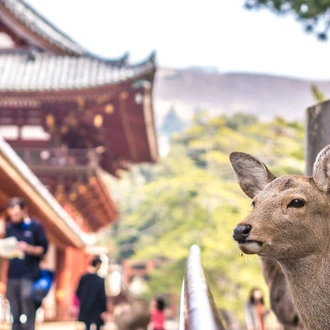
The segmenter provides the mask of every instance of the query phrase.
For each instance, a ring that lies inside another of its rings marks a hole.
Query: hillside
[[[232,73],[221,73],[198,69],[161,69],[157,72],[154,95],[155,99],[155,108],[157,123],[160,124],[165,115],[172,106],[183,120],[188,121],[196,109],[208,110],[212,113],[221,113],[246,112],[257,115],[263,119],[268,119],[278,115],[288,120],[304,118],[306,108],[315,103],[311,92],[311,83],[316,84],[326,96],[330,97],[330,82],[310,81],[292,78],[258,74]]]

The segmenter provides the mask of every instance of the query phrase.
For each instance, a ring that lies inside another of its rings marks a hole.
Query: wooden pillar
[[[56,258],[57,260],[56,285],[55,297],[56,301],[56,321],[60,321],[65,317],[62,315],[65,310],[65,299],[64,294],[66,278],[66,266],[65,264],[66,260],[65,256],[66,258],[65,250],[59,249],[58,251],[57,249],[57,254]]]
[[[50,291],[44,300],[41,308],[43,313],[43,321],[52,321],[56,319],[56,302],[55,291],[56,293],[55,285],[53,284]],[[56,255],[57,248],[53,242],[50,242],[49,245],[48,251],[45,257],[41,263],[41,267],[53,271],[56,275],[56,268],[57,270],[56,264],[57,260]]]
[[[305,131],[306,139],[306,169],[305,171],[306,175],[311,175],[312,173],[314,163],[318,153],[326,146],[330,143],[330,100],[314,106],[307,109],[306,132]]]
[[[65,250],[58,250],[57,255],[57,271],[56,290],[55,294],[56,298],[56,321],[65,321],[72,320],[73,317],[70,312],[72,311],[73,297],[75,291],[80,277],[84,272],[86,272],[89,259],[84,250],[75,249],[68,246]]]
[[[6,259],[0,258],[0,307],[2,311],[0,317],[0,322],[5,322],[9,321],[11,317],[10,312],[9,304],[6,298],[6,292],[7,274],[9,262]],[[0,221],[1,225],[0,226],[3,229],[4,221],[3,217]],[[5,236],[4,235],[4,230],[1,231],[1,237]]]
[[[0,259],[0,294],[4,294],[5,290],[5,284],[7,280],[7,274],[8,264],[8,260],[1,258]],[[1,238],[4,237],[5,233],[5,229],[6,225],[5,221],[5,217],[6,216],[2,215],[0,217],[0,236]]]

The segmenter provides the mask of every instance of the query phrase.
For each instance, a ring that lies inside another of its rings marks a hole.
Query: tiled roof
[[[8,25],[19,35],[20,34],[24,39],[27,38],[26,32],[16,26],[16,22],[14,22],[13,18],[19,21],[24,26],[38,36],[59,48],[65,53],[73,55],[78,55],[87,54],[86,50],[79,45],[35,11],[35,10],[22,0],[0,0],[0,18],[4,23]],[[1,6],[5,8],[11,15],[1,10]]]
[[[106,61],[87,55],[77,57],[65,55],[58,55],[37,51],[15,51],[0,51],[0,91],[29,91],[52,90],[65,90],[98,87],[104,85],[115,84],[138,77],[154,70],[154,53],[145,61],[137,65],[125,65],[120,67]]]

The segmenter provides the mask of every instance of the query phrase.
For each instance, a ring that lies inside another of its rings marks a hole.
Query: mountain
[[[184,121],[189,122],[195,111],[200,110],[207,110],[213,114],[225,113],[244,112],[257,115],[260,119],[270,119],[276,116],[280,116],[288,120],[304,118],[307,108],[315,103],[311,90],[311,84],[315,84],[326,96],[330,98],[330,81],[310,81],[301,79],[261,74],[233,73],[220,73],[215,70],[195,68],[181,69],[174,69],[160,68],[156,76],[154,93],[156,121],[159,126],[170,109],[174,109]]]

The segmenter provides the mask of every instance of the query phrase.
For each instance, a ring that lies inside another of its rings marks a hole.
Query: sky
[[[161,67],[183,68],[194,66],[216,67],[220,72],[239,72],[262,73],[318,80],[330,80],[330,42],[319,42],[314,35],[306,34],[301,26],[292,15],[279,16],[265,10],[257,11],[248,11],[243,8],[244,0],[99,0],[25,0],[31,5],[73,39],[93,53],[110,58],[116,58],[128,51],[132,63],[142,60],[155,49],[157,56],[157,64]]]

